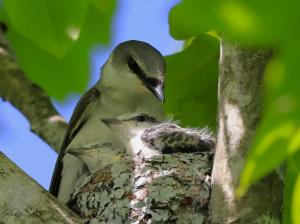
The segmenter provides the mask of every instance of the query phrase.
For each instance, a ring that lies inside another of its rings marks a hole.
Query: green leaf
[[[11,24],[21,35],[33,41],[45,50],[59,57],[61,57],[69,50],[73,43],[77,41],[80,35],[88,7],[88,6],[85,0],[73,0],[72,2],[61,0],[4,0],[4,6]]]
[[[283,224],[299,223],[299,217],[300,219],[299,212],[299,204],[300,194],[299,196],[300,190],[299,182],[300,174],[300,152],[297,152],[297,153],[287,160],[285,176],[284,185],[284,195],[283,216]]]
[[[300,173],[299,171],[296,179],[294,188],[293,192],[292,207],[292,217],[293,223],[300,223],[300,212],[299,214],[300,208]],[[299,160],[298,162],[300,162]]]
[[[300,223],[300,213],[299,215],[300,207],[300,172],[298,172],[298,174],[296,178],[295,185],[293,190],[292,207],[292,218],[293,222],[291,223]],[[299,160],[298,162],[300,162]]]
[[[112,11],[115,7],[116,4],[115,1],[99,0],[88,0],[89,4],[94,7],[101,11],[101,12],[105,14],[108,11]]]
[[[216,112],[217,104],[217,87],[218,67],[219,41],[214,37],[204,34],[194,38],[187,48],[180,52],[166,57],[167,67],[166,94],[165,110],[166,112],[174,115],[174,118],[180,120],[183,125],[198,126],[208,125],[211,127],[215,127]]]
[[[20,35],[13,27],[9,26],[8,35],[10,41],[16,54],[18,60],[22,67],[25,71],[27,76],[36,83],[43,87],[50,96],[58,99],[62,99],[68,94],[72,92],[81,92],[86,88],[90,72],[90,49],[98,44],[107,44],[110,39],[110,31],[111,19],[115,8],[108,8],[105,12],[101,12],[94,7],[89,7],[80,37],[74,45],[63,58],[58,58],[54,55],[45,51],[34,42]]]
[[[278,166],[289,156],[288,151],[284,149],[288,144],[291,136],[295,130],[295,127],[289,121],[278,126],[273,128],[274,129],[265,133],[265,129],[263,132],[262,139],[260,139],[248,156],[241,178],[239,187],[237,190],[237,196],[243,196],[246,192],[251,184],[258,180]],[[296,137],[300,137],[300,133]]]
[[[280,41],[287,41],[291,38],[297,38],[297,34],[299,34],[299,30],[294,28],[298,25],[300,17],[300,4],[296,1],[288,1],[284,2],[279,0],[251,1],[226,1],[218,0],[214,1],[204,0],[184,0],[171,10],[169,18],[170,26],[170,31],[173,37],[180,39],[186,39],[197,34],[206,32],[212,29],[216,29],[220,32],[225,33],[227,37],[244,42],[251,43],[274,43]]]
[[[202,33],[208,32],[210,30],[214,29],[214,24],[215,17],[212,13],[212,9],[216,7],[214,1],[204,0],[205,1],[194,0],[196,1],[189,0],[191,1],[183,1],[174,7],[170,12],[169,16],[170,32],[173,37],[177,39],[187,39]],[[207,20],[208,17],[211,20]]]

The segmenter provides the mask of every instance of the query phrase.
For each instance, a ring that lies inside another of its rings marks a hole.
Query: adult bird
[[[74,188],[76,181],[85,168],[85,164],[78,158],[68,152],[69,149],[76,148],[81,148],[90,144],[112,144],[120,146],[120,143],[114,138],[113,133],[100,119],[104,117],[115,117],[121,114],[137,112],[141,111],[149,114],[159,120],[164,120],[165,116],[163,111],[162,104],[164,100],[164,80],[166,68],[164,59],[160,52],[147,43],[134,40],[121,43],[115,48],[102,68],[100,78],[94,86],[83,95],[77,104],[70,119],[53,174],[50,188],[50,192],[62,202],[67,203]]]

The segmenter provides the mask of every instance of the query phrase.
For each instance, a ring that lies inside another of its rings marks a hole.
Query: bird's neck
[[[150,147],[144,143],[141,137],[144,131],[142,131],[138,133],[133,137],[132,137],[128,143],[127,149],[127,153],[135,157],[137,156],[143,158],[151,158],[152,156],[159,155],[159,153],[154,147]]]

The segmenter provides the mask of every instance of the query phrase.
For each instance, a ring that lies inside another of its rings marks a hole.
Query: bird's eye
[[[143,73],[142,69],[141,69],[135,60],[131,57],[129,57],[127,63],[130,70],[135,73],[139,75],[142,75]]]
[[[134,118],[134,119],[139,122],[145,122],[156,123],[157,121],[155,118],[146,114],[142,114],[137,116]]]
[[[140,122],[145,122],[146,120],[146,116],[144,115],[140,115],[136,117],[136,120]]]

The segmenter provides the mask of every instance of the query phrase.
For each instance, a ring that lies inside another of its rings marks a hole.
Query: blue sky
[[[168,29],[168,11],[180,0],[170,0],[166,1],[158,0],[119,0],[118,7],[114,17],[112,31],[112,40],[110,46],[99,46],[91,50],[90,58],[91,64],[91,70],[89,87],[99,78],[99,69],[103,64],[114,47],[121,42],[132,39],[141,40],[149,43],[158,49],[163,55],[168,55],[180,50],[182,43],[171,38]],[[47,189],[49,185],[56,160],[57,154],[52,150],[46,144],[30,131],[29,123],[19,112],[8,103],[0,101],[0,110],[1,114],[0,121],[0,150],[40,184]],[[53,102],[58,111],[68,120],[72,113],[74,107],[81,94],[72,94],[63,102]]]

